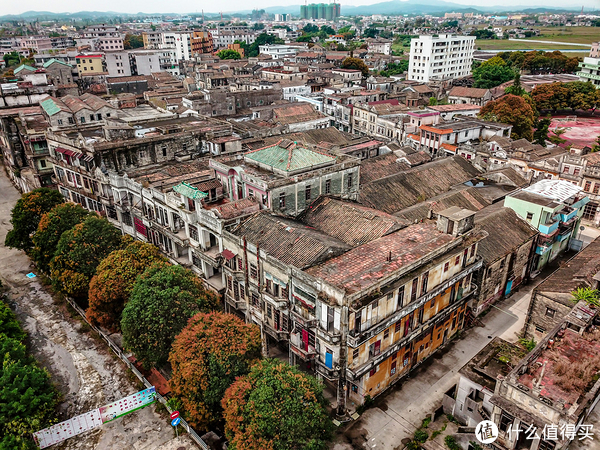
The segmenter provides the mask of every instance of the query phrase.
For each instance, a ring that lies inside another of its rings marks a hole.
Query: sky
[[[127,13],[135,13],[139,12],[150,13],[186,13],[201,12],[203,7],[205,12],[220,12],[218,4],[222,5],[222,12],[228,12],[273,6],[281,6],[293,4],[302,4],[303,0],[253,0],[249,2],[245,0],[229,0],[225,2],[212,2],[185,0],[171,3],[160,0],[129,0],[125,2],[121,0],[105,0],[101,2],[90,0],[51,0],[25,0],[20,2],[16,1],[1,0],[0,15],[9,14],[18,14],[29,11],[73,12],[84,11],[111,11]],[[524,6],[565,7],[567,3],[563,0],[447,0],[452,2],[467,5],[483,5],[487,6],[499,4],[505,5]],[[387,0],[345,0],[341,2],[343,15],[343,5],[365,5],[382,2]],[[569,2],[568,5],[599,8],[600,0],[579,0],[574,3]],[[316,2],[327,1],[327,0],[312,1]]]

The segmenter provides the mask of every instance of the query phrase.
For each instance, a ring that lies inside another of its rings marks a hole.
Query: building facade
[[[475,36],[461,36],[449,34],[441,34],[439,35],[423,35],[418,38],[411,40],[410,58],[409,62],[408,79],[424,82],[435,81],[465,77],[471,74],[475,40]]]

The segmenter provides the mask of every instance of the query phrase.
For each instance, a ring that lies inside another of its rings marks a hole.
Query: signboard
[[[105,406],[93,410],[60,423],[39,431],[33,434],[34,439],[39,448],[42,449],[64,441],[69,438],[73,437],[101,426],[102,424],[110,421],[148,405],[154,402],[156,395],[155,388],[153,387],[129,396]]]
[[[175,419],[179,417],[179,411],[175,411],[171,413],[170,416],[171,419]]]
[[[155,401],[155,387],[150,388],[104,406],[99,409],[102,421],[102,423],[106,423],[136,410],[142,408]]]
[[[173,419],[171,423],[171,425],[175,427],[176,426],[180,423],[181,419],[182,418],[178,417],[174,419]]]

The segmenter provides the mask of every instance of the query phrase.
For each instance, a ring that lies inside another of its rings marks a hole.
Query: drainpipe
[[[347,363],[347,357],[348,349],[347,345],[348,331],[349,309],[347,305],[342,307],[340,321],[340,329],[341,333],[340,342],[339,365],[339,371],[337,391],[337,415],[341,417],[345,416],[346,412],[347,381],[346,377]]]

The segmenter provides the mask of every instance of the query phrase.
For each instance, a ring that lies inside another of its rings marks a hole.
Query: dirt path
[[[114,357],[103,343],[95,339],[78,320],[71,318],[64,305],[57,305],[37,277],[29,280],[25,275],[33,270],[28,257],[22,252],[4,247],[5,236],[10,227],[10,210],[20,196],[7,178],[4,169],[0,165],[0,278],[9,289],[9,301],[28,334],[31,351],[37,360],[51,372],[52,379],[63,396],[57,419],[61,421],[136,392],[142,388],[140,384],[133,381],[124,364]],[[97,430],[71,439],[52,448],[118,450],[126,449],[147,450],[172,448],[174,432],[168,421],[157,414],[153,405],[105,425]],[[177,448],[191,449],[196,447],[187,436],[177,441]]]

